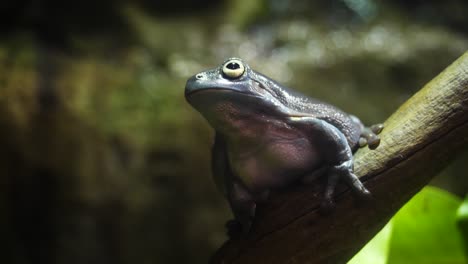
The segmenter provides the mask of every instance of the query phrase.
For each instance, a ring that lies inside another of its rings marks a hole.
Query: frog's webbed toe
[[[375,134],[377,135],[380,134],[384,127],[384,125],[380,123],[379,124],[375,124],[371,126],[370,125],[370,130]]]
[[[378,136],[381,132],[383,130],[384,126],[383,124],[375,124],[369,127],[364,126],[364,125],[360,120],[360,119],[353,115],[349,115],[354,123],[355,123],[359,126],[361,131],[360,138],[358,142],[360,149],[368,145],[369,149],[374,149],[378,147],[380,143],[380,137]]]
[[[375,134],[371,132],[368,132],[361,134],[361,139],[364,139],[366,143],[364,146],[366,145],[370,148],[368,149],[376,149],[380,143],[380,137]]]
[[[360,139],[359,140],[359,147],[362,148],[366,146],[367,146],[367,139],[361,135]]]
[[[361,136],[359,140],[359,145],[361,148],[366,146],[367,145],[371,150],[375,149],[379,146],[380,142],[380,137],[377,135],[380,134],[384,127],[383,124],[376,124],[369,127],[365,127],[362,129]]]

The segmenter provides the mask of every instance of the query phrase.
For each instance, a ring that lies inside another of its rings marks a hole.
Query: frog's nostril
[[[202,79],[203,77],[203,75],[201,74],[197,74],[196,77],[198,79]]]

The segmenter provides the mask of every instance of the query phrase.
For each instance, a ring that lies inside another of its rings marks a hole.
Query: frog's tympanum
[[[335,107],[286,88],[267,77],[253,70],[241,59],[231,58],[216,68],[199,73],[189,79],[186,84],[185,95],[188,102],[202,114],[216,131],[215,140],[212,150],[212,168],[215,181],[230,203],[235,219],[227,223],[229,235],[248,233],[254,216],[257,203],[265,200],[271,190],[282,188],[295,182],[309,182],[321,175],[326,175],[327,179],[322,205],[327,206],[331,205],[334,192],[338,179],[344,180],[357,195],[364,197],[370,196],[369,192],[353,172],[353,153],[360,147],[367,146],[374,150],[379,144],[380,140],[377,135],[384,127],[380,124],[366,128],[357,117],[348,114]]]

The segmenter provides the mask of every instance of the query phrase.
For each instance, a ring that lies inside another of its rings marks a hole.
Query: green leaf
[[[468,259],[468,194],[465,198],[464,202],[462,204],[458,209],[457,214],[457,221],[458,227],[461,233],[465,248],[465,255]]]
[[[392,264],[407,263],[429,263],[433,264],[442,263],[461,264],[468,263],[468,259],[464,254],[466,248],[463,247],[461,232],[457,228],[457,209],[458,211],[458,223],[459,227],[468,223],[468,204],[465,200],[466,207],[459,207],[461,203],[460,199],[443,190],[431,187],[426,187],[419,193],[412,198],[392,219],[349,263],[355,264],[360,263],[370,263],[381,264],[388,263]]]
[[[467,263],[464,253],[461,237],[456,225],[456,213],[461,201],[456,197],[445,191],[430,187],[426,187],[401,209],[393,219],[394,226],[391,239],[388,263],[458,263],[463,264]]]

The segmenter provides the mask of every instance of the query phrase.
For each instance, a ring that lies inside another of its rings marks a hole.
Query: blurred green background
[[[187,78],[232,56],[242,57],[255,69],[288,86],[320,99],[330,102],[370,123],[382,122],[403,102],[468,49],[468,2],[461,0],[436,1],[340,0],[307,1],[303,0],[180,0],[168,1],[130,0],[102,1],[7,0],[2,2],[0,11],[0,263],[205,263],[213,251],[226,239],[223,224],[231,216],[227,204],[215,188],[211,179],[209,153],[213,133],[202,117],[185,102],[183,92]],[[466,175],[468,155],[466,151],[432,182],[462,198],[468,191],[468,179]]]

